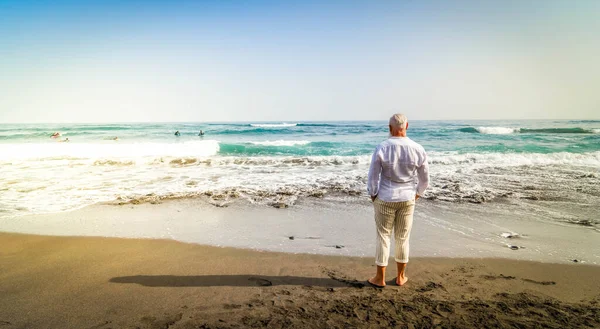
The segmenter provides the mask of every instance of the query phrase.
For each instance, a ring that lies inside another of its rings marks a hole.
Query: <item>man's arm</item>
[[[428,165],[427,156],[425,153],[423,163],[417,168],[418,180],[416,195],[416,196],[415,200],[419,198],[424,192],[428,186],[429,184],[429,171]]]
[[[379,146],[373,154],[368,175],[367,189],[369,194],[371,197],[372,201],[374,201],[378,194],[379,190],[379,180],[382,169],[381,160],[379,156]]]

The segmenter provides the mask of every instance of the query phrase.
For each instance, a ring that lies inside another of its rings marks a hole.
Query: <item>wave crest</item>
[[[289,146],[302,145],[306,145],[311,143],[310,141],[302,140],[298,141],[292,140],[288,141],[284,140],[278,140],[274,141],[252,141],[248,143],[255,145],[272,146]]]
[[[272,128],[291,127],[297,126],[297,123],[281,123],[279,124],[250,124],[251,127]]]

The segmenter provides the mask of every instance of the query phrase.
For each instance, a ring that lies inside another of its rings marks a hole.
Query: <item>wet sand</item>
[[[387,327],[423,328],[434,327],[555,328],[600,327],[600,267],[583,264],[552,264],[500,259],[413,258],[409,265],[408,274],[410,281],[402,288],[393,285],[393,270],[388,273],[389,286],[382,290],[364,286],[365,281],[374,271],[373,260],[368,258],[278,253],[214,247],[165,240],[43,236],[0,233],[0,328],[225,328],[270,327],[306,328]]]
[[[166,200],[158,204],[95,205],[68,212],[26,215],[12,218],[0,218],[0,232],[66,236],[95,236],[129,238],[149,238],[168,239],[199,244],[278,252],[347,256],[372,257],[375,249],[375,230],[372,204],[363,198],[336,202],[330,199],[309,199],[300,201],[292,207],[282,209],[252,204],[239,200],[224,207],[216,207],[203,198],[185,199]],[[600,232],[597,228],[558,222],[546,221],[537,213],[525,213],[527,207],[496,202],[487,204],[457,204],[419,200],[411,235],[411,257],[500,258],[558,263],[571,263],[575,259],[585,264],[600,265]],[[514,251],[508,246],[518,246]],[[515,234],[511,239],[506,234]]]

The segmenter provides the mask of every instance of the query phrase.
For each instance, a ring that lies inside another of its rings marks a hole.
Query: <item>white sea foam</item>
[[[255,127],[269,128],[273,128],[292,127],[297,126],[297,123],[281,123],[279,124],[250,124],[250,126]]]
[[[462,154],[455,152],[429,152],[429,162],[433,164],[452,165],[463,165],[472,164],[478,166],[511,166],[534,165],[554,165],[558,164],[567,165],[600,166],[600,152],[580,153],[569,153],[565,152],[545,154],[533,153],[468,153]]]
[[[209,156],[217,154],[219,150],[219,145],[217,141],[211,140],[203,141],[191,141],[179,143],[123,143],[119,141],[113,141],[102,143],[88,143],[62,142],[7,144],[0,144],[0,160],[59,158],[88,158],[92,159],[113,158],[127,158],[160,157],[166,156],[177,157],[198,157]]]
[[[298,141],[294,140],[289,141],[283,140],[278,140],[274,141],[254,141],[248,142],[254,145],[275,146],[289,146],[302,145],[306,145],[310,143],[310,141],[302,140]]]
[[[596,134],[600,134],[600,128],[595,128],[591,129],[592,133]]]
[[[219,156],[217,141],[196,141],[179,143],[151,143],[129,144],[114,142],[92,144],[62,143],[30,144],[0,144],[0,165],[2,169],[0,180],[0,208],[7,210],[6,214],[50,212],[68,210],[103,201],[112,201],[118,197],[135,198],[149,194],[161,196],[200,195],[208,191],[225,191],[233,189],[253,202],[261,202],[261,197],[276,201],[281,196],[292,198],[330,191],[359,195],[364,194],[370,156],[271,156],[257,157]],[[565,184],[574,181],[578,184],[592,184],[600,163],[600,152],[578,154],[570,153],[538,154],[514,154],[492,153],[486,154],[446,152],[429,152],[433,185],[429,193],[449,202],[469,197],[492,198],[511,190],[521,194],[523,185],[509,185],[505,179],[535,185],[542,181],[554,182],[558,179]],[[550,170],[544,165],[558,165]]]
[[[518,133],[520,130],[520,128],[516,128],[498,127],[479,127],[475,128],[479,133],[484,134],[507,134]]]

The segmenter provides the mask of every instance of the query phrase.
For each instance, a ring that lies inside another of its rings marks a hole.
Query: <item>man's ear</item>
[[[405,129],[407,130],[409,126],[409,124],[410,123],[406,122],[406,128]]]

